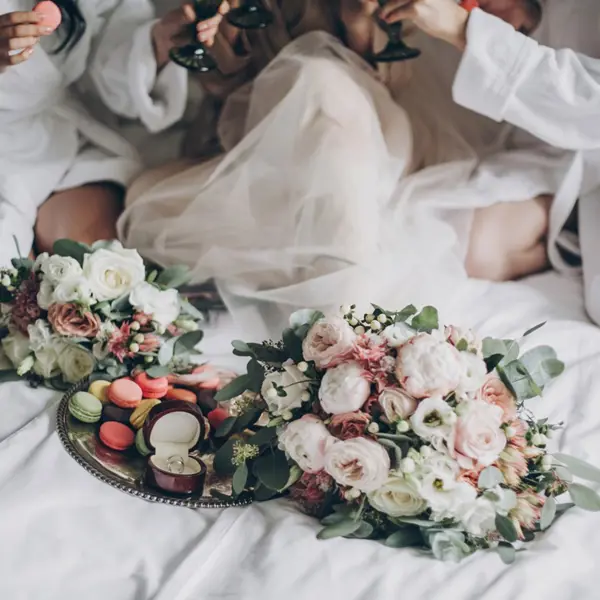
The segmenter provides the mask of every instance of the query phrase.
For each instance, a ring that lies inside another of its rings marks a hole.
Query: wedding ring
[[[184,461],[182,457],[177,455],[175,455],[168,458],[166,463],[168,471],[175,474],[179,474],[183,473],[184,469]]]

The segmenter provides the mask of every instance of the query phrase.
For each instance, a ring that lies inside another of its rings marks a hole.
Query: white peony
[[[83,272],[88,281],[94,296],[98,301],[112,300],[130,292],[145,279],[145,268],[142,258],[136,250],[124,249],[118,244],[113,244],[110,250],[103,248],[84,256]]]
[[[319,398],[323,411],[332,414],[340,414],[359,410],[369,397],[371,385],[364,377],[364,371],[357,362],[348,362],[327,370],[321,382],[319,393]]]
[[[1,344],[5,354],[14,367],[18,367],[30,354],[31,350],[29,339],[19,331],[15,330],[1,340]]]
[[[416,398],[424,398],[436,395],[445,396],[457,388],[464,373],[464,368],[459,351],[450,344],[434,335],[420,333],[399,348],[396,364],[396,376],[398,380],[408,393]]]
[[[471,468],[475,463],[481,466],[488,466],[495,462],[506,445],[507,441],[506,436],[502,428],[503,412],[499,406],[480,401],[470,401],[461,403],[460,415],[456,424],[455,449],[461,456],[461,463],[464,468]]]
[[[418,402],[413,398],[401,390],[390,388],[386,388],[379,394],[378,401],[389,423],[394,423],[401,420],[406,420],[414,413],[417,408]]]
[[[462,398],[471,396],[479,391],[485,382],[487,374],[487,368],[483,359],[470,352],[460,352],[460,357],[463,367],[463,371],[459,385],[456,391],[457,395]]]
[[[305,415],[300,419],[290,423],[278,436],[280,446],[292,460],[296,462],[303,471],[310,473],[317,473],[323,469],[326,451],[336,440],[328,431],[322,421],[314,415]]]
[[[29,338],[29,341],[32,351],[36,352],[45,348],[50,345],[50,346],[54,345],[56,338],[46,321],[42,319],[38,319],[34,323],[29,325],[27,329]]]
[[[130,304],[138,311],[152,316],[152,320],[165,327],[174,322],[179,315],[180,311],[179,295],[175,289],[171,289],[162,291],[150,283],[142,282],[137,285],[131,292],[129,298]]]
[[[94,356],[84,348],[75,344],[64,344],[58,358],[58,365],[66,382],[75,383],[88,376],[93,372],[95,364]]]
[[[333,365],[351,351],[355,341],[356,335],[351,327],[342,317],[332,316],[320,320],[311,327],[302,344],[304,360],[313,361],[318,368],[326,368]]]
[[[381,445],[367,438],[358,437],[343,441],[339,441],[329,447],[325,455],[325,471],[334,478],[338,484],[355,488],[364,492],[371,492],[381,487],[387,480],[390,468],[390,462],[389,455]]]
[[[48,379],[58,374],[60,371],[58,363],[59,356],[62,349],[62,344],[58,343],[54,345],[49,345],[36,351],[35,356],[35,362],[32,369],[40,376]]]
[[[416,335],[416,331],[404,323],[400,322],[387,327],[382,334],[390,347],[395,348],[399,347]]]
[[[288,363],[284,363],[282,371],[273,372],[266,375],[262,385],[261,394],[267,404],[269,411],[274,415],[282,415],[285,411],[301,407],[303,400],[303,394],[308,390],[309,384],[306,375],[301,372],[290,360]],[[286,396],[281,396],[277,393],[273,384],[284,389]]]
[[[40,268],[45,277],[54,285],[58,284],[65,280],[79,278],[82,274],[82,268],[78,261],[73,258],[56,255],[51,255],[41,264]]]
[[[491,531],[496,529],[495,523],[496,509],[493,502],[483,496],[478,498],[471,503],[467,503],[460,508],[458,517],[467,532],[476,537],[484,537]]]
[[[76,277],[67,278],[58,283],[54,289],[53,294],[53,302],[61,304],[72,302],[76,302],[87,305],[95,303],[90,285],[87,279],[81,275]]]
[[[43,273],[43,269],[46,263],[49,259],[50,257],[49,253],[45,252],[43,252],[37,256],[35,260],[33,269],[37,272],[38,271],[42,271]]]
[[[420,402],[415,412],[410,418],[411,427],[416,434],[423,439],[430,442],[436,449],[440,450],[454,447],[454,437],[457,418],[453,409],[440,397],[431,397]]]
[[[38,304],[43,310],[47,310],[52,303],[54,302],[54,298],[53,294],[54,288],[53,284],[47,279],[42,279],[40,284],[40,288],[37,295],[37,300]]]
[[[392,517],[410,517],[419,515],[427,508],[427,504],[420,494],[416,481],[407,479],[400,475],[394,473],[390,473],[386,482],[378,489],[368,494],[369,502],[373,508]]]
[[[465,350],[476,353],[478,356],[482,356],[482,341],[472,330],[459,328],[454,326],[446,326],[444,329],[444,335],[448,342],[455,346],[462,342],[463,345],[466,344]]]

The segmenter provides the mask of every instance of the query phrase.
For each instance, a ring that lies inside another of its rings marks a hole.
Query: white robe
[[[600,149],[600,4],[597,0],[546,0],[542,23],[533,40],[523,36],[502,21],[477,9],[471,15],[467,30],[467,46],[453,86],[454,99],[461,105],[498,121],[503,120],[518,126],[550,144],[575,151],[568,171],[552,208],[549,242],[549,255],[555,267],[565,272],[571,269],[563,260],[556,246],[557,238],[576,200],[580,196],[580,238],[588,313],[600,324]],[[527,136],[521,135],[516,142],[522,145],[528,143]]]
[[[120,135],[95,118],[94,102],[127,119],[139,119],[150,132],[166,129],[183,116],[187,97],[187,71],[173,64],[168,64],[158,74],[151,39],[151,29],[154,22],[154,10],[150,0],[95,0],[78,3],[88,25],[84,35],[74,48],[54,56],[38,46],[29,60],[0,74],[0,266],[7,265],[16,252],[13,236],[17,238],[22,253],[26,254],[32,246],[34,226],[38,207],[55,191],[98,181],[110,181],[125,185],[143,168],[137,151]],[[32,9],[33,0],[2,0],[2,12]]]

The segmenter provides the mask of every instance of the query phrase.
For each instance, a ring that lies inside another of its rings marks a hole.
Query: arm
[[[161,66],[157,61],[152,30],[156,24],[153,8],[148,0],[113,0],[104,14],[106,22],[93,41],[89,71],[90,76],[101,99],[115,113],[128,118],[138,118],[152,133],[168,127],[182,118],[187,100],[187,71],[169,62]]]

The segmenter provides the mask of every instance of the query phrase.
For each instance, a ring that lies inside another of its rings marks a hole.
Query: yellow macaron
[[[103,380],[96,380],[89,385],[88,392],[94,396],[104,404],[106,404],[110,402],[107,395],[107,391],[111,384],[111,382]]]

